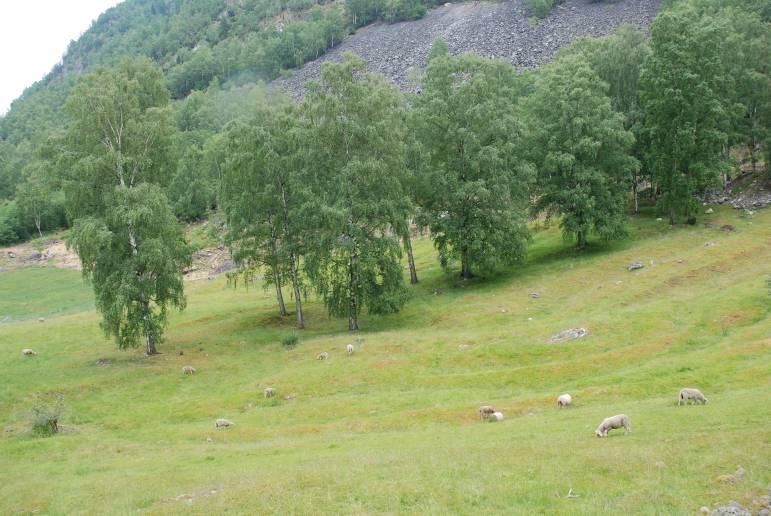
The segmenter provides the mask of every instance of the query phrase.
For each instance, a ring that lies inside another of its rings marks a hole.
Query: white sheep
[[[328,352],[324,351],[324,352],[319,353],[316,358],[318,360],[324,360],[328,358],[329,356]]]
[[[182,368],[183,375],[192,375],[196,373],[196,369],[193,366],[187,365]]]
[[[234,426],[233,422],[229,420],[221,418],[220,418],[216,420],[215,424],[215,428],[219,429]]]
[[[270,387],[264,389],[264,397],[266,398],[273,397],[275,394],[275,389]]]
[[[491,421],[495,421],[498,422],[503,421],[504,417],[503,413],[499,411],[495,411],[492,415]]]
[[[481,406],[479,409],[480,420],[488,419],[489,418],[496,412],[494,408],[490,406]]]
[[[684,403],[687,404],[692,400],[697,403],[706,404],[708,400],[699,389],[693,388],[684,388],[680,390],[678,398],[678,406]]]
[[[572,399],[571,395],[566,393],[559,396],[557,399],[558,406],[559,408],[566,407],[572,404]]]
[[[33,356],[37,355],[37,353],[31,349],[27,348],[26,348],[22,350],[22,354],[25,356]]]
[[[354,346],[353,344],[349,344],[346,346],[346,350],[348,354],[348,355],[352,355],[354,352]]]
[[[594,432],[597,437],[607,437],[609,430],[613,429],[624,428],[626,433],[631,433],[631,425],[629,417],[623,414],[620,414],[604,419]]]

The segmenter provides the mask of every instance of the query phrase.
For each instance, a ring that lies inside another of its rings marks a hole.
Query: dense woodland
[[[591,239],[619,239],[626,235],[626,219],[644,197],[671,223],[695,223],[701,193],[721,185],[735,168],[730,149],[745,149],[754,168],[767,161],[771,132],[771,36],[768,4],[751,0],[688,0],[669,2],[646,35],[628,26],[605,38],[580,40],[537,71],[519,73],[506,62],[472,55],[450,55],[442,39],[434,43],[418,94],[403,94],[383,77],[365,73],[365,62],[351,54],[340,64],[325,64],[321,81],[309,84],[304,100],[296,102],[254,82],[318,56],[353,27],[381,18],[389,21],[420,16],[429,3],[353,2],[345,4],[242,2],[221,10],[221,2],[136,1],[111,9],[70,49],[62,65],[24,94],[0,125],[0,243],[9,243],[53,228],[70,227],[68,242],[77,252],[94,287],[105,330],[124,348],[145,340],[148,354],[154,353],[170,308],[185,307],[181,273],[191,256],[179,222],[198,220],[217,210],[227,219],[226,242],[239,266],[234,282],[263,278],[276,291],[277,311],[288,316],[285,289],[292,301],[298,328],[303,328],[302,300],[312,293],[321,297],[331,316],[348,318],[350,330],[358,329],[358,314],[399,312],[410,296],[402,274],[402,252],[407,255],[412,283],[419,280],[411,256],[411,228],[428,229],[443,266],[468,278],[522,262],[530,240],[528,221],[537,216],[558,221],[565,238],[583,249]]]

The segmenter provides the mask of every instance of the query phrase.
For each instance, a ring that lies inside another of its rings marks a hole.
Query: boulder
[[[551,342],[561,342],[573,340],[586,336],[590,332],[584,328],[571,328],[562,331],[555,335],[551,337]]]

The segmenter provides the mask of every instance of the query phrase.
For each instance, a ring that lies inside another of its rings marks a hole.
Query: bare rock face
[[[589,0],[567,0],[554,7],[550,15],[534,24],[523,0],[506,0],[494,3],[480,2],[447,3],[431,11],[421,20],[388,24],[380,23],[361,28],[354,34],[319,59],[309,63],[298,69],[288,78],[276,80],[273,84],[298,98],[303,95],[305,81],[320,79],[321,64],[327,61],[341,62],[344,51],[354,52],[367,61],[369,71],[381,73],[404,90],[415,91],[414,73],[424,70],[431,45],[436,38],[442,37],[453,54],[472,51],[484,56],[506,59],[519,69],[532,68],[549,61],[558,49],[581,37],[607,35],[624,23],[647,29],[659,10],[661,0],[620,0],[613,2],[593,2]]]

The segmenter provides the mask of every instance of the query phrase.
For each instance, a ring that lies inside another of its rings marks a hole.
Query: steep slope
[[[522,0],[508,0],[496,3],[474,2],[446,4],[431,11],[421,20],[391,24],[376,24],[361,29],[319,59],[308,63],[287,78],[275,82],[295,96],[301,95],[305,81],[319,78],[322,63],[331,60],[340,60],[344,52],[355,52],[368,62],[370,70],[382,73],[402,87],[407,87],[411,69],[423,69],[432,42],[438,37],[444,37],[452,53],[473,51],[482,55],[507,59],[517,68],[533,67],[549,60],[559,48],[580,37],[606,35],[622,24],[630,24],[647,29],[659,9],[661,0],[625,0],[609,3],[586,0],[567,0],[555,8],[549,16],[534,23]]]

